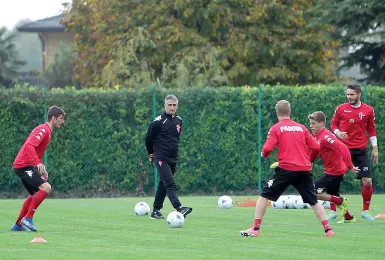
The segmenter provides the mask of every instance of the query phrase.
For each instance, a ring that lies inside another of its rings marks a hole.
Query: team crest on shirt
[[[159,166],[162,166],[162,162],[163,163],[160,159],[158,162]]]
[[[354,123],[354,119],[350,119],[349,122],[350,123]]]
[[[363,112],[360,112],[358,115],[360,119],[361,121],[365,115]]]
[[[178,133],[180,133],[181,127],[180,123],[179,125],[178,123],[176,126]]]

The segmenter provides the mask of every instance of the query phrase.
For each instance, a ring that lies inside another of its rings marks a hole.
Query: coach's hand
[[[149,157],[149,161],[152,162],[154,161],[154,154],[150,154]]]
[[[378,146],[373,146],[373,148],[371,156],[372,159],[374,164],[377,164],[378,162]]]
[[[354,166],[353,165],[353,169],[352,167],[349,171],[353,173],[357,174],[361,171],[360,170],[358,167]]]

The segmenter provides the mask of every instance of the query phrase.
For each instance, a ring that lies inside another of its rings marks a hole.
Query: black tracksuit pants
[[[170,163],[165,160],[159,159],[155,159],[155,166],[157,167],[159,174],[159,179],[158,188],[156,193],[154,202],[153,207],[158,210],[162,209],[166,194],[169,199],[173,207],[177,209],[181,207],[181,204],[178,197],[177,198],[176,192],[177,188],[174,180],[174,176],[176,167],[176,163]]]

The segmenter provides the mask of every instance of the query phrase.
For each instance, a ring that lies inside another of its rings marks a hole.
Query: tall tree
[[[192,86],[213,86],[254,84],[258,82],[267,83],[291,83],[326,82],[332,78],[332,66],[334,62],[335,54],[330,42],[325,33],[330,28],[322,24],[309,25],[310,16],[306,14],[305,10],[314,6],[316,0],[299,0],[295,1],[279,0],[274,1],[228,0],[175,0],[117,1],[90,0],[86,2],[76,1],[76,5],[67,17],[65,24],[75,35],[75,50],[79,57],[75,69],[77,79],[82,81],[82,86],[97,86],[101,84],[134,86],[161,77],[165,85],[185,87]],[[142,76],[136,77],[140,70]]]
[[[20,60],[13,41],[15,36],[16,35],[11,33],[3,26],[0,30],[0,85],[4,85],[9,86],[13,81],[17,79],[19,70],[26,62]]]
[[[340,41],[340,46],[343,50],[344,55],[342,56],[343,64],[341,68],[349,68],[355,65],[359,65],[362,72],[368,76],[362,80],[367,80],[370,82],[385,82],[385,0],[367,0],[363,1],[357,0],[321,0],[314,10],[315,13],[323,15],[316,18],[316,22],[323,24],[328,23],[336,29],[333,35],[334,39]]]

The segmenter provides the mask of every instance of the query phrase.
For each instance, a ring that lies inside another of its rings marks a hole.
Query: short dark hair
[[[54,106],[50,107],[48,111],[47,116],[48,121],[49,121],[53,118],[51,117],[56,117],[56,118],[60,116],[60,115],[65,116],[65,113],[63,109],[57,106]]]
[[[347,87],[347,89],[351,89],[355,91],[357,94],[362,93],[362,90],[359,84],[349,84]]]
[[[322,122],[326,123],[326,118],[325,114],[321,111],[317,111],[310,114],[308,117],[309,120],[313,120],[319,123]]]

